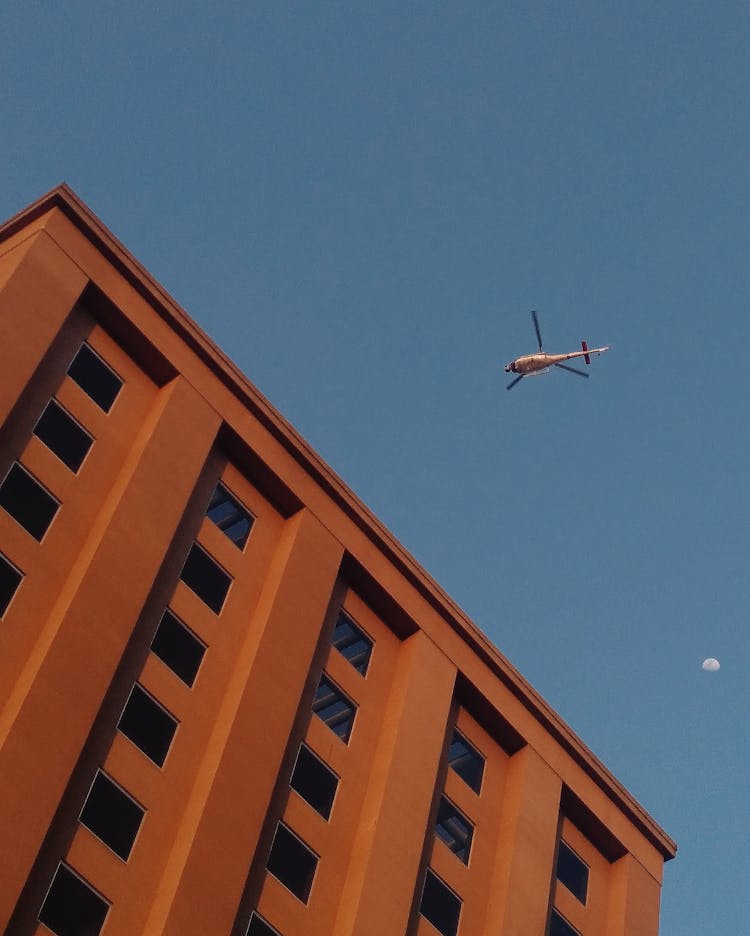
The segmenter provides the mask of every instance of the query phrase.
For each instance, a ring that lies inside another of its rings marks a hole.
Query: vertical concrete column
[[[532,747],[526,746],[510,759],[501,814],[498,855],[494,872],[487,917],[486,931],[500,933],[504,936],[526,936],[545,932],[557,835],[561,780]]]
[[[373,764],[347,878],[342,884],[342,898],[334,931],[338,935],[375,936],[404,933],[408,923],[437,773],[443,746],[456,675],[455,667],[421,631],[402,643],[390,693],[384,712],[380,739],[373,755]]]
[[[44,232],[39,232],[0,258],[0,347],[9,351],[4,357],[2,378],[0,382],[0,423],[4,419],[56,337],[62,325],[87,283],[87,277]]]
[[[187,502],[215,438],[221,420],[189,384],[179,378],[158,393],[151,410],[92,529],[0,715],[0,841],[6,844],[0,851],[0,931],[2,933],[34,861],[38,844],[44,837]],[[16,835],[19,821],[24,825],[24,836]]]
[[[658,936],[659,922],[660,884],[631,854],[626,854],[611,866],[607,930],[608,936]]]
[[[176,936],[187,932],[216,933],[230,932],[262,828],[300,700],[338,574],[343,551],[339,542],[308,510],[301,510],[286,524],[258,606],[247,626],[247,632],[226,690],[144,932]]]

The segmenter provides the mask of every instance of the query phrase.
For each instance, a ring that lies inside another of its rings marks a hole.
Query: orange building
[[[675,855],[675,844],[345,485],[67,187],[61,185],[0,228],[0,931],[9,934],[223,936],[435,936],[656,936],[663,863]]]

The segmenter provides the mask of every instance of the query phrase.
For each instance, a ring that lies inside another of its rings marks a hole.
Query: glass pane
[[[458,896],[443,883],[432,871],[428,868],[419,912],[444,936],[453,936],[457,933],[461,909],[461,901]]]
[[[365,674],[368,667],[373,644],[345,613],[341,612],[335,627],[332,644],[360,673]]]
[[[42,540],[59,507],[59,503],[26,471],[16,462],[0,486],[0,505],[23,527],[38,541]]]
[[[122,381],[88,345],[84,344],[76,355],[68,370],[68,374],[100,408],[106,412],[110,410],[122,386]]]
[[[181,578],[195,594],[217,614],[221,611],[232,579],[204,550],[194,543],[190,550],[181,574]]]
[[[227,490],[222,484],[218,484],[213,494],[206,514],[225,534],[229,539],[242,549],[246,543],[252,525],[253,519],[249,513]]]
[[[480,793],[484,764],[484,759],[468,741],[456,730],[449,751],[449,765],[476,793]]]
[[[192,686],[203,658],[206,648],[204,644],[167,609],[162,618],[151,645],[152,652],[160,659],[183,681],[189,686]]]
[[[553,910],[550,925],[549,936],[580,936],[580,933],[576,930],[555,910]]]
[[[440,803],[436,826],[436,833],[451,851],[464,862],[468,864],[473,834],[473,826],[467,819],[444,795]]]
[[[98,936],[102,928],[110,905],[90,887],[84,880],[74,873],[65,865],[61,864],[56,873],[41,909],[38,919],[57,936]]]
[[[177,727],[177,721],[136,683],[118,723],[118,729],[159,766],[163,765]]]
[[[353,703],[324,676],[319,682],[312,708],[313,712],[327,724],[343,741],[348,742],[353,724],[356,708]]]
[[[92,437],[53,399],[48,404],[33,430],[35,435],[73,472],[77,472],[86,456],[93,442]]]
[[[587,893],[589,870],[587,866],[562,839],[559,844],[557,867],[557,878],[576,896],[578,900],[585,904]]]
[[[249,926],[246,932],[246,936],[279,936],[279,933],[254,912],[251,918]]]
[[[308,748],[301,744],[290,783],[291,787],[326,820],[329,818],[338,785],[338,777]]]
[[[3,616],[23,577],[22,573],[11,564],[5,557],[0,554],[0,618]]]
[[[80,821],[84,825],[124,860],[128,859],[145,811],[116,784],[99,770],[81,812]]]
[[[296,836],[283,824],[279,822],[267,864],[268,870],[305,904],[308,900],[318,860],[316,855]]]

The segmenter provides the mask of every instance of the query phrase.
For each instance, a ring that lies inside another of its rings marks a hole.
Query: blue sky
[[[6,7],[0,34],[0,113],[3,142],[0,217],[7,217],[65,179],[415,555],[679,843],[679,858],[666,867],[661,933],[723,936],[746,931],[750,900],[747,585],[747,385],[750,159],[748,37],[750,7],[739,2],[401,3],[96,3],[50,4],[31,0]],[[614,349],[593,362],[589,382],[557,371],[506,392],[503,363],[534,348],[531,309],[538,308],[546,351],[574,350],[582,338]],[[718,674],[700,670],[707,655],[722,661]]]

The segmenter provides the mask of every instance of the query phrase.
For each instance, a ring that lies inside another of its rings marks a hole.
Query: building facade
[[[0,228],[0,850],[0,931],[10,934],[224,936],[456,936],[657,936],[663,863],[676,854],[673,842],[556,714],[306,443],[66,186],[60,186]]]

